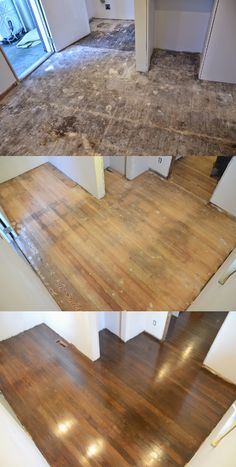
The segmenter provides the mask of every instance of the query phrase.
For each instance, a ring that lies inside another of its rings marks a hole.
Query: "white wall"
[[[214,0],[155,0],[155,37],[154,41],[156,49],[157,48],[181,51],[202,52],[213,7]]]
[[[15,77],[0,49],[0,95],[4,93],[10,88],[11,88],[16,81]]]
[[[126,171],[126,175],[127,179],[132,180],[136,178],[136,177],[149,170],[149,157],[147,156],[133,156],[127,158]]]
[[[230,382],[236,384],[236,340],[235,336],[236,332],[236,312],[230,312],[226,318],[213,343],[204,361],[204,365],[222,378]]]
[[[99,338],[97,324],[97,316],[96,312],[68,312],[62,313],[44,313],[44,322],[56,332],[73,345],[81,352],[93,361],[97,360],[100,356]]]
[[[125,175],[126,171],[126,156],[104,156],[104,167],[105,169],[109,167],[122,174],[123,175]]]
[[[94,16],[95,15],[94,2],[93,0],[86,0],[88,15],[90,21]]]
[[[121,333],[121,339],[125,342],[135,337],[143,332],[146,332],[157,338],[159,340],[164,340],[166,336],[168,329],[171,317],[171,313],[165,312],[122,312]]]
[[[44,285],[36,274],[26,260],[21,257],[15,252],[10,244],[0,236],[0,311],[13,311],[18,310],[27,311],[41,311],[45,310],[55,311],[60,309]]]
[[[97,328],[97,317],[96,313],[82,312],[68,312],[64,313],[60,312],[31,312],[19,312],[4,312],[0,313],[0,340],[4,340],[14,336],[35,326],[44,323],[47,325],[62,337],[72,344],[81,352],[93,361],[97,360],[100,356],[98,329]]]
[[[104,162],[102,157],[94,157],[86,156],[78,157],[74,156],[68,157],[69,156],[63,157],[54,156],[50,158],[50,162],[69,177],[76,182],[87,191],[94,196],[99,199],[103,198],[105,195]]]
[[[172,162],[172,156],[155,157],[147,156],[133,156],[127,158],[126,169],[126,175],[127,179],[132,180],[150,169],[156,172],[164,177],[168,177],[170,170]]]
[[[42,156],[43,157],[33,156],[11,156],[13,157],[0,156],[0,183],[4,182],[24,173],[30,170],[47,162],[49,158]]]
[[[136,67],[137,71],[142,72],[146,72],[149,70],[150,62],[149,63],[150,55],[150,48],[149,44],[153,43],[152,31],[153,27],[149,29],[149,14],[148,3],[152,0],[145,0],[141,1],[139,0],[135,0],[135,37],[136,59]]]
[[[119,337],[120,337],[121,321],[121,313],[119,312],[106,312],[105,314],[104,312],[105,320],[105,328],[109,330],[111,332]]]
[[[145,321],[144,313],[138,312],[123,312],[122,314],[121,327],[121,339],[125,342],[126,342],[144,332],[145,328],[145,324],[146,320]]]
[[[33,312],[35,313],[27,312],[8,312],[2,311],[0,314],[0,341],[2,341],[17,335],[24,331],[32,328],[44,322],[43,312]]]
[[[149,160],[149,168],[157,172],[164,177],[167,178],[170,172],[170,170],[173,158],[172,156],[156,157],[151,157],[150,155]]]
[[[147,14],[148,29],[149,33],[147,33],[147,38],[148,62],[149,67],[150,65],[151,59],[155,45],[155,0],[149,0],[147,4],[148,9]]]
[[[6,467],[48,467],[49,465],[44,458],[34,443],[32,439],[23,428],[7,410],[1,403],[0,405],[0,437],[1,441],[0,458],[0,465]]]
[[[89,16],[91,15],[96,18],[119,19],[129,19],[134,20],[134,0],[110,0],[111,10],[105,10],[105,4],[103,4],[98,0],[87,0],[87,4]],[[108,4],[109,0],[107,0]]]
[[[146,313],[145,331],[155,337],[159,340],[164,340],[166,337],[171,318],[171,313],[165,312],[150,312]]]
[[[223,209],[232,215],[236,217],[236,156],[234,156],[217,186],[215,190],[211,199],[211,203]]]
[[[97,312],[97,321],[98,331],[100,331],[104,329],[108,329],[111,332],[119,337],[120,337],[121,333],[121,313],[119,312]]]

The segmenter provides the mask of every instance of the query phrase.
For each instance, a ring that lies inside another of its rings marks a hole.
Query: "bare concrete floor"
[[[135,53],[126,49],[133,47],[134,36],[130,22],[116,22],[109,27],[107,21],[93,25],[91,36],[60,53],[53,55],[37,70],[0,102],[0,155],[7,155],[188,155],[233,155],[236,150],[236,86],[199,81],[197,75],[199,64],[199,54],[165,52],[160,50],[154,52],[150,73],[145,74],[137,73],[135,67]]]

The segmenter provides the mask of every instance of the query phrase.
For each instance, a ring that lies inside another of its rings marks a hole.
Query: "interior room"
[[[0,26],[0,46],[5,57],[12,68],[17,79],[21,80],[41,64],[45,60],[49,57],[53,50],[52,46],[49,45],[48,41],[44,40],[44,35],[48,33],[46,23],[41,15],[33,14],[37,12],[37,2],[34,0],[0,0],[1,21]]]
[[[235,405],[236,389],[234,332],[236,313],[225,313],[122,313],[118,314],[110,313],[0,313],[0,428],[2,444],[0,459],[2,465],[14,465],[15,460],[19,466],[33,466],[110,465],[143,465],[205,467],[233,467],[235,460]],[[9,447],[15,439],[14,449]]]
[[[0,253],[2,293],[0,300],[0,309],[5,310],[38,310],[49,309],[97,311],[156,311],[160,310],[227,311],[235,307],[235,283],[236,257],[235,242],[236,224],[235,217],[236,157],[231,158],[220,180],[210,177],[217,161],[214,157],[205,159],[188,157],[176,160],[171,158],[119,157],[104,158],[78,157],[30,158],[26,157],[0,158],[1,175],[0,192],[0,222],[1,244]],[[35,290],[33,298],[23,292],[31,287]],[[10,292],[13,288],[15,292],[14,297]]]
[[[0,56],[1,77],[0,82],[0,115],[1,121],[0,153],[6,155],[60,155],[125,156],[137,154],[141,156],[180,156],[191,155],[218,156],[234,154],[236,145],[235,110],[236,91],[235,26],[236,7],[234,0],[189,0],[148,0],[144,2],[137,0],[122,1],[118,0],[80,0],[78,10],[78,0],[71,0],[70,7],[66,8],[63,0],[40,0],[49,30],[49,41],[53,46],[55,53],[23,82],[16,86],[16,80],[4,57]]]

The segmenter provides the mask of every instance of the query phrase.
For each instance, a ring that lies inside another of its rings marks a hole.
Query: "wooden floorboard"
[[[22,227],[18,243],[62,310],[134,310],[186,310],[198,295],[206,283],[218,269],[235,246],[236,230],[236,220],[208,204],[208,195],[212,188],[210,177],[205,175],[202,182],[201,172],[193,168],[189,183],[186,173],[187,161],[180,176],[180,165],[176,167],[170,180],[164,180],[149,171],[133,181],[129,181],[116,172],[106,172],[106,197],[101,200],[95,199],[49,164],[43,165],[12,180],[0,185],[0,202],[8,217]]]
[[[58,335],[44,325],[40,326],[0,343],[0,389],[19,419],[52,467],[101,466],[151,466],[165,467],[184,466],[219,421],[236,397],[236,388],[201,368],[205,356],[226,315],[214,313],[185,313],[177,320],[173,317],[166,343],[160,343],[149,335],[143,334],[125,344],[107,330],[100,333],[101,359],[94,363],[85,358],[72,345],[64,348],[57,343]]]
[[[199,197],[207,202],[209,202],[212,195],[217,185],[218,180],[210,177],[211,172],[216,158],[214,157],[196,157],[196,158],[189,156],[190,157],[181,158],[175,162],[171,176],[171,181],[177,185],[183,188]]]

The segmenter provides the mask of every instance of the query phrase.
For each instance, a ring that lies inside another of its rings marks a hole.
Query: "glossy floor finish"
[[[0,103],[0,154],[7,155],[126,155],[169,156],[182,155],[231,155],[235,153],[236,143],[236,122],[235,117],[236,85],[198,81],[198,74],[200,58],[198,54],[181,53],[159,50],[154,52],[150,72],[145,74],[136,72],[135,53],[133,49],[134,34],[133,25],[127,27],[127,22],[111,22],[110,28],[100,27],[100,33],[97,22],[89,37],[59,53],[53,55],[18,87],[10,92]]]
[[[144,333],[126,344],[107,331],[101,332],[101,359],[93,363],[83,357],[71,346],[64,348],[56,343],[58,336],[46,326],[42,325],[0,344],[0,387],[17,416],[52,467],[101,466],[146,466],[171,467],[184,466],[218,422],[236,397],[236,388],[201,368],[203,360],[224,318],[221,314],[186,314],[177,321],[173,318],[168,339],[162,344]]]
[[[115,172],[106,172],[106,197],[100,201],[94,198],[48,163],[0,185],[0,204],[10,219],[15,221],[21,229],[18,243],[35,270],[62,310],[102,311],[107,310],[155,311],[160,310],[186,310],[198,295],[206,283],[217,270],[235,246],[236,230],[236,220],[208,205],[205,199],[198,196],[182,187],[186,178],[184,169],[182,179],[166,181],[149,171],[131,182]],[[192,190],[197,186],[193,179]]]

